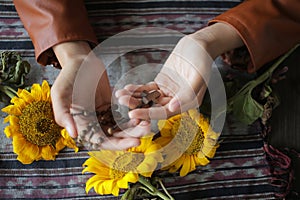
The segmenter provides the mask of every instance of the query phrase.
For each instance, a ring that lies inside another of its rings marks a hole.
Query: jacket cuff
[[[252,73],[256,71],[268,62],[276,58],[286,52],[298,43],[300,39],[300,26],[296,19],[300,19],[300,16],[298,10],[291,7],[298,7],[300,10],[300,3],[296,0],[281,0],[277,1],[267,0],[262,1],[260,0],[249,0],[242,3],[219,16],[209,22],[209,25],[218,22],[222,22],[231,25],[238,33],[248,49],[252,61],[252,65],[248,66],[248,72]]]
[[[97,45],[97,39],[91,26],[88,19],[87,14],[83,0],[69,1],[71,0],[53,0],[49,1],[39,0],[26,1],[22,0],[14,0],[15,7],[33,43],[35,50],[35,55],[38,62],[43,65],[53,64],[57,67],[59,66],[57,60],[53,51],[52,52],[52,47],[57,44],[70,41],[86,41],[93,47]]]

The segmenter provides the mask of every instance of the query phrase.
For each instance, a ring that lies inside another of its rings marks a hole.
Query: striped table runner
[[[247,127],[237,122],[226,122],[221,138],[222,142],[215,156],[207,166],[203,167],[198,167],[197,170],[184,177],[179,177],[178,174],[171,174],[164,172],[158,172],[169,192],[177,199],[278,199],[278,195],[285,191],[285,186],[277,187],[272,174],[272,168],[269,164],[266,153],[264,149],[264,143],[259,132],[259,126],[255,125]],[[56,199],[118,199],[118,198],[106,195],[100,196],[92,191],[87,195],[84,190],[86,181],[91,175],[81,173],[83,163],[88,157],[85,149],[76,154],[71,149],[66,149],[60,153],[55,161],[39,161],[29,165],[22,165],[17,159],[8,140],[4,149],[1,145],[0,162],[0,195],[1,199],[25,198],[26,199],[47,199],[51,198]],[[1,142],[7,140],[1,134]]]
[[[171,194],[177,199],[279,199],[278,195],[283,194],[286,189],[286,184],[278,184],[278,180],[274,173],[274,168],[270,163],[271,158],[266,152],[265,145],[260,134],[260,128],[257,124],[246,128],[228,116],[221,138],[223,141],[215,157],[210,164],[204,167],[200,167],[194,172],[182,178],[177,174],[159,173]],[[104,1],[86,0],[86,5],[91,23],[95,30],[100,42],[120,32],[142,27],[158,27],[178,31],[184,34],[189,34],[205,26],[207,22],[215,16],[238,4],[240,0],[207,1],[201,0],[188,1],[180,0],[126,0]],[[12,149],[11,140],[6,138],[3,132],[4,125],[0,124],[0,199],[120,199],[112,196],[100,196],[92,191],[87,195],[84,189],[86,181],[91,175],[81,173],[83,162],[88,158],[86,149],[75,154],[71,149],[64,149],[57,157],[56,161],[39,161],[29,165],[23,165],[17,161]],[[28,84],[39,82],[46,78],[52,84],[59,71],[50,66],[40,67],[35,61],[32,43],[17,14],[11,0],[0,0],[0,51],[7,50],[12,50],[20,52],[22,56],[30,61],[32,68],[28,78]],[[113,61],[109,70],[109,76],[113,86],[125,71],[144,63],[162,63],[167,57],[169,52],[174,46],[174,40],[168,42],[167,38],[177,39],[181,38],[168,33],[164,35],[158,34],[153,38],[162,38],[164,49],[150,48],[134,50],[123,55]],[[282,173],[281,180],[288,181],[287,173]],[[143,40],[143,35],[134,36]],[[2,120],[5,115],[1,111],[0,115]]]

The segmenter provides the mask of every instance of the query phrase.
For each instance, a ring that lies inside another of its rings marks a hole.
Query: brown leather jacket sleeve
[[[248,72],[252,73],[268,62],[274,59],[287,51],[298,43],[300,43],[300,0],[247,0],[239,5],[217,17],[208,23],[211,24],[217,22],[221,22],[229,24],[235,28],[241,37],[248,49],[251,57],[253,66],[248,66]]]
[[[62,42],[80,40],[87,41],[92,45],[97,45],[97,40],[92,28],[89,23],[85,6],[83,0],[29,0],[14,0],[14,4],[19,15],[34,45],[36,58],[39,63],[43,65],[52,64],[57,64],[55,56],[52,50],[52,47],[57,44]]]

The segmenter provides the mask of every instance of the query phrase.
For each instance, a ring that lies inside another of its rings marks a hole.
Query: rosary
[[[77,143],[80,145],[87,144],[88,149],[99,150],[101,145],[105,141],[105,137],[111,137],[115,131],[120,130],[118,124],[122,124],[128,121],[128,118],[124,118],[120,112],[118,111],[119,107],[117,104],[112,104],[109,108],[101,112],[97,111],[96,112],[92,111],[81,110],[70,114],[74,117],[78,116],[87,117],[85,118],[96,116],[99,121],[93,121],[88,123],[87,128],[79,132],[77,139]],[[140,103],[136,108],[148,108],[158,101],[157,100],[160,96],[160,92],[154,90],[149,92],[145,90],[141,94],[141,99]],[[95,133],[99,133],[102,129],[105,135],[106,136],[101,136],[101,135],[97,138],[96,143],[90,142]]]

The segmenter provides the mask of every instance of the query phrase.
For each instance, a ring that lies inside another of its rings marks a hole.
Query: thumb
[[[52,101],[53,107],[54,117],[57,124],[62,127],[65,128],[68,133],[72,138],[76,138],[78,135],[75,122],[73,117],[70,113],[70,110],[66,108],[68,107],[60,102],[62,101]],[[58,102],[60,103],[57,103]]]

